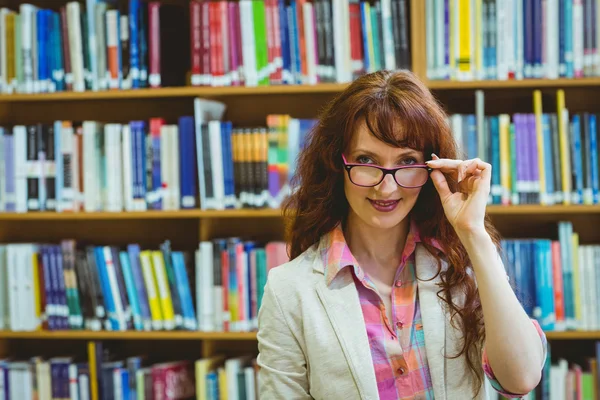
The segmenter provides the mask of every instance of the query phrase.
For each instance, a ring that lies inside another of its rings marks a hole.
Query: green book
[[[374,5],[370,9],[371,26],[373,45],[373,58],[372,63],[376,71],[380,70],[382,66],[380,47],[380,35],[379,37],[380,28],[377,9]]]
[[[593,400],[596,398],[594,390],[594,380],[591,372],[584,372],[582,375],[582,391],[583,397],[582,395],[583,400]]]
[[[255,48],[256,54],[256,67],[258,75],[258,85],[269,85],[268,62],[267,34],[266,30],[265,9],[264,2],[260,0],[253,0],[252,2],[254,22]]]

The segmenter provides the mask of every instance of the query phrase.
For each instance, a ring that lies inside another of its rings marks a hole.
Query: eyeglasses
[[[366,187],[371,187],[376,186],[384,180],[385,176],[389,174],[393,176],[396,183],[403,188],[414,188],[423,187],[429,178],[429,173],[432,169],[425,164],[416,164],[388,169],[377,165],[354,163],[348,163],[344,155],[342,154],[345,169],[348,174],[350,181],[357,186]]]

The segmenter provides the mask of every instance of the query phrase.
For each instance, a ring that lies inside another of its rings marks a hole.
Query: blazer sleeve
[[[273,281],[269,280],[265,288],[261,306],[258,317],[259,327],[257,336],[259,354],[256,361],[260,367],[259,372],[259,396],[260,400],[283,399],[289,400],[302,399],[312,399],[309,393],[306,358],[298,340],[288,323],[289,317],[282,309],[276,294],[272,287]]]

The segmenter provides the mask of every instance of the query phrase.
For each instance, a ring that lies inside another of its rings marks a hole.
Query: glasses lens
[[[381,179],[383,172],[377,168],[373,167],[365,166],[359,166],[353,167],[350,171],[350,178],[353,183],[357,185],[364,186],[373,186],[379,183]]]
[[[400,169],[395,172],[395,178],[398,183],[403,186],[408,187],[419,187],[424,185],[427,181],[429,176],[428,171],[424,168],[420,168],[408,168]]]

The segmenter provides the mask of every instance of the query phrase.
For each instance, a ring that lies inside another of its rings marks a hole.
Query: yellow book
[[[375,72],[376,68],[374,57],[375,59],[374,51],[373,34],[371,20],[371,11],[369,2],[365,2],[365,22],[368,41],[367,39],[367,49],[364,51],[367,52],[369,59],[369,70],[366,72]]]
[[[472,72],[471,65],[472,67],[471,38],[472,33],[471,14],[471,0],[457,0],[459,8],[459,48],[458,71],[458,80],[472,80]]]
[[[484,75],[483,58],[483,49],[482,40],[483,36],[482,25],[482,0],[475,0],[475,13],[474,17],[475,21],[475,34],[472,36],[475,42],[474,50],[475,60],[475,69],[478,79],[483,79],[485,74]]]
[[[158,294],[160,302],[160,306],[162,313],[164,329],[171,330],[175,328],[175,319],[171,296],[162,252],[157,250],[151,251],[152,257],[152,262],[154,274],[158,289]]]
[[[582,307],[580,291],[580,274],[582,273],[581,268],[583,267],[579,262],[579,240],[578,233],[572,233],[572,254],[573,276],[574,299],[575,315],[575,320],[578,326],[580,326],[582,319]]]
[[[542,105],[541,90],[535,90],[533,94],[534,102],[533,101],[536,130],[537,148],[539,176],[539,182],[536,182],[536,187],[532,189],[538,191],[541,205],[547,205],[548,203],[546,188],[544,154],[544,143],[542,125]]]
[[[228,400],[227,380],[227,376],[226,372],[224,368],[219,368],[218,371],[218,378],[219,388],[220,400]]]
[[[40,284],[39,268],[38,261],[38,255],[37,248],[34,247],[32,254],[33,281],[33,285],[35,308],[35,312],[37,325],[36,330],[42,330],[42,321],[43,317],[42,312],[42,307],[40,295],[41,291]]]
[[[557,107],[558,127],[560,147],[562,186],[563,195],[562,202],[565,206],[571,204],[571,177],[569,137],[569,116],[568,111],[565,106],[565,97],[564,90],[560,89],[557,92]]]
[[[196,400],[207,400],[207,386],[206,377],[211,371],[215,371],[216,368],[224,364],[225,357],[221,355],[212,357],[200,359],[195,362],[196,395]]]
[[[501,204],[505,205],[509,205],[511,196],[511,173],[510,150],[510,137],[509,132],[510,120],[510,116],[506,114],[499,115],[500,153],[501,182],[502,190]]]
[[[98,385],[99,371],[97,371],[96,346],[95,341],[89,341],[87,346],[88,352],[89,373],[90,391],[90,396],[91,400],[99,400]]]
[[[163,320],[157,285],[154,275],[151,257],[151,251],[145,250],[140,252],[140,259],[144,281],[146,287],[152,323],[153,330],[161,330],[163,327]]]

